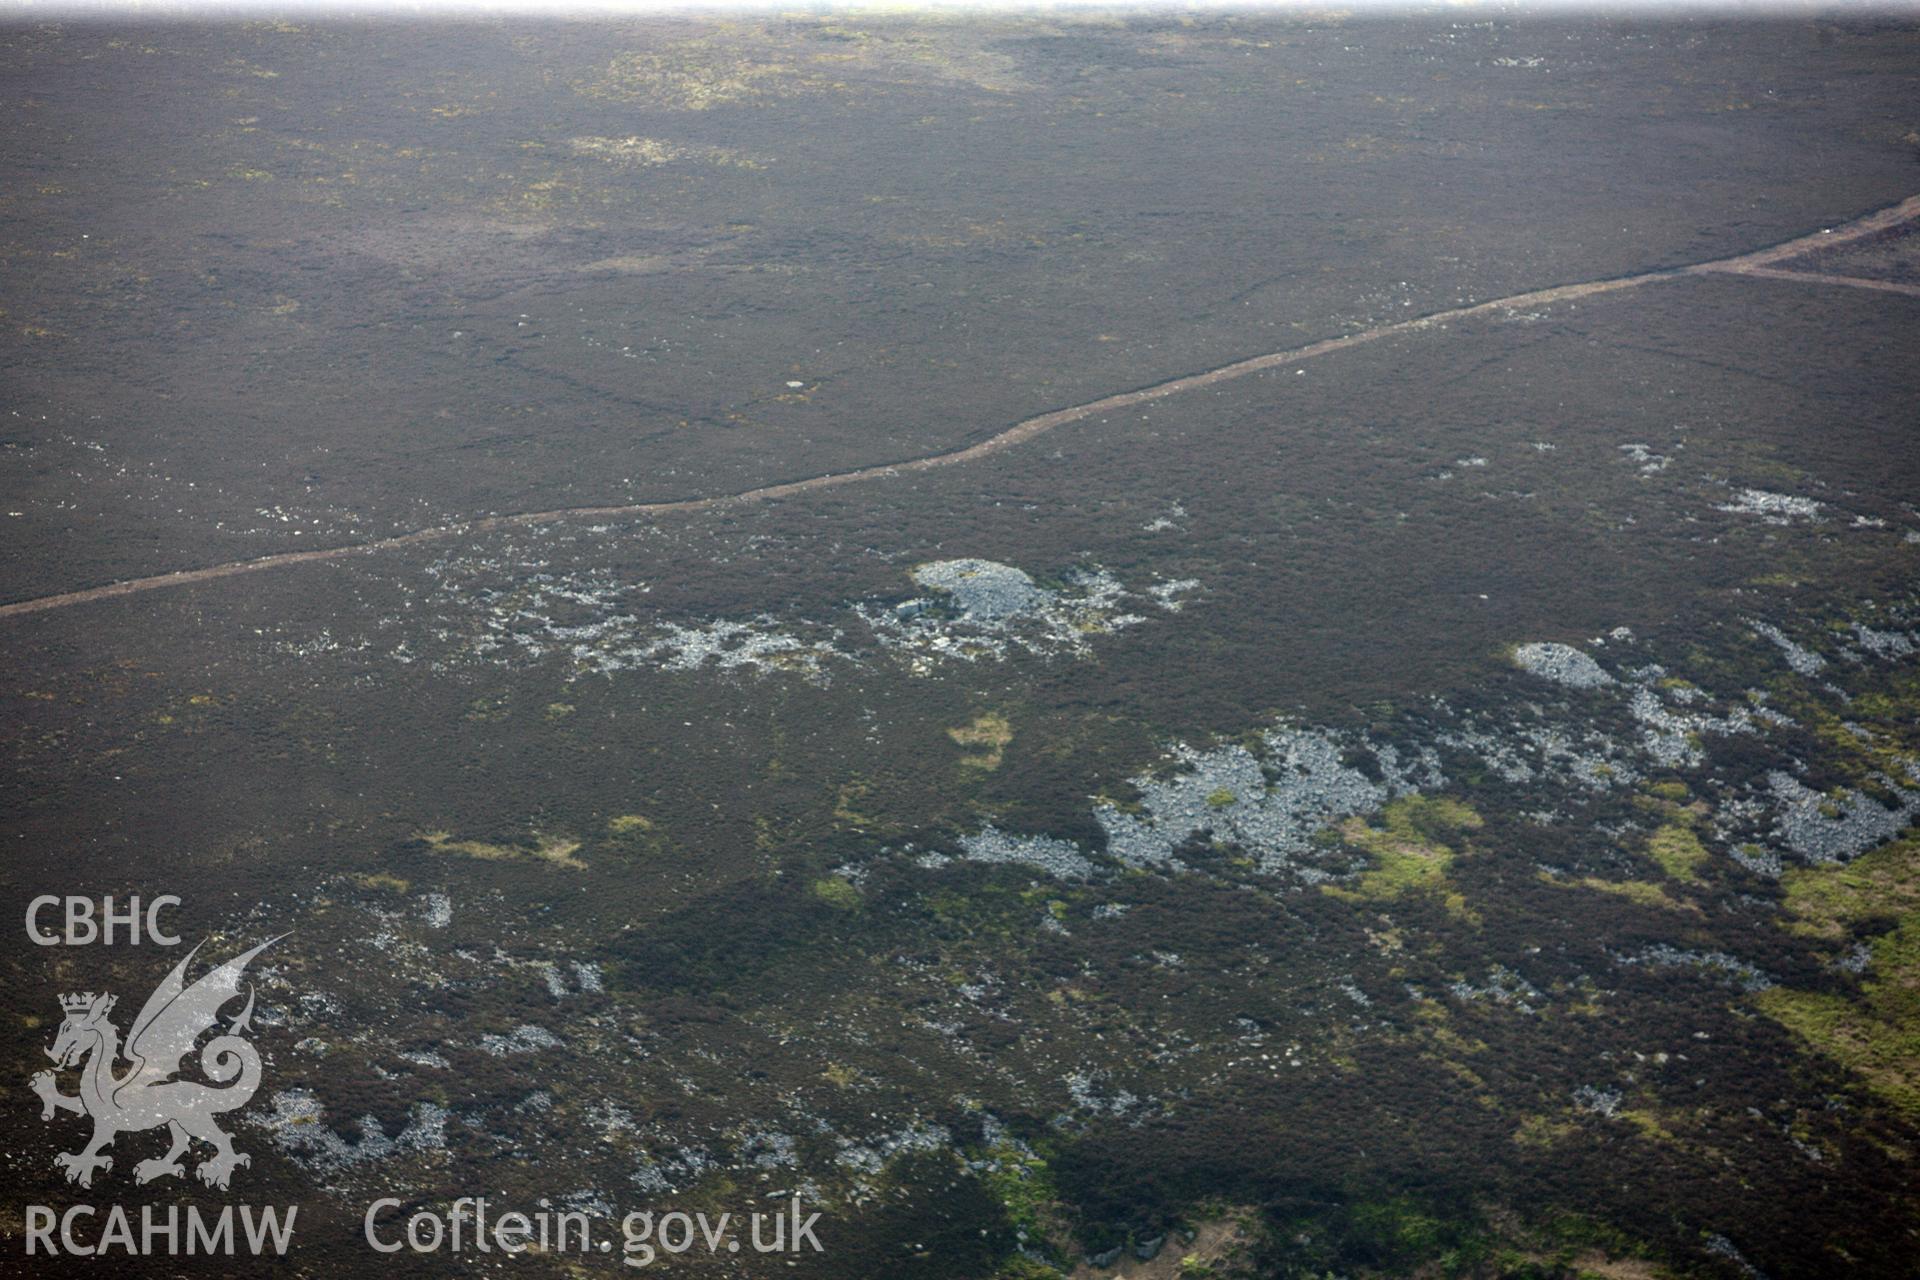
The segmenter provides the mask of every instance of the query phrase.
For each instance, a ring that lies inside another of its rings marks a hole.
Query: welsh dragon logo
[[[94,1133],[83,1150],[54,1157],[69,1181],[90,1188],[95,1172],[110,1170],[112,1158],[101,1153],[119,1134],[166,1127],[172,1144],[163,1156],[140,1161],[133,1170],[137,1183],[184,1174],[181,1159],[195,1139],[214,1147],[215,1154],[196,1165],[195,1175],[208,1186],[227,1189],[234,1169],[250,1164],[249,1156],[237,1152],[214,1118],[244,1106],[254,1096],[261,1079],[261,1059],[244,1034],[252,1029],[253,993],[249,985],[245,1008],[200,1050],[199,1065],[211,1084],[177,1078],[183,1060],[208,1030],[216,1030],[220,1010],[240,994],[240,980],[248,964],[276,938],[245,952],[187,985],[184,975],[200,946],[187,955],[144,1003],[122,1049],[119,1031],[108,1018],[117,999],[108,993],[61,996],[65,1016],[49,1054],[60,1069],[81,1067],[78,1096],[60,1094],[54,1071],[35,1073],[29,1084],[43,1102],[43,1121],[62,1111],[91,1117]],[[122,1057],[130,1064],[121,1074],[115,1068]]]

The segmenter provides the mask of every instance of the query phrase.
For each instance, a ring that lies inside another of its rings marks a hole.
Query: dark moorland
[[[360,1215],[377,1196],[435,1209],[481,1190],[502,1205],[735,1210],[800,1190],[826,1247],[781,1272],[830,1277],[1911,1276],[1920,1221],[1920,230],[1848,225],[1920,193],[1920,24],[1906,21],[1640,22],[1479,16],[1168,17],[0,26],[0,615],[5,909],[17,923],[35,894],[179,894],[178,931],[214,962],[290,929],[255,965],[264,1084],[229,1127],[246,1154],[232,1198],[302,1206],[289,1263],[177,1260],[152,1274],[466,1275],[471,1258],[371,1254]],[[161,1138],[129,1133],[85,1192],[53,1163],[86,1129],[30,1097],[68,991],[114,991],[128,1018],[178,956],[148,947],[37,948],[7,925],[0,1018],[0,1231],[19,1237],[24,1204],[225,1202],[194,1180],[132,1181]],[[735,503],[471,526],[490,515],[702,499],[967,449],[1033,416],[1257,356],[1533,291],[1733,258],[1829,229],[1833,240],[1767,265],[1496,307],[1077,420],[964,460]],[[349,556],[8,612],[63,592],[430,531]],[[488,1262],[523,1276],[628,1274],[617,1252]],[[764,1276],[765,1260],[689,1254],[667,1274]]]

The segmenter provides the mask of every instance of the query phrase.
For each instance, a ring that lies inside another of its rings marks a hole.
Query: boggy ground
[[[799,1187],[826,1212],[816,1275],[1040,1275],[1164,1237],[1162,1260],[1241,1222],[1236,1264],[1265,1274],[1618,1266],[1901,1275],[1914,1231],[1910,819],[1917,806],[1913,298],[1769,279],[1698,278],[1394,339],[1057,432],[973,466],[683,518],[507,531],[9,620],[8,901],[55,891],[182,893],[181,932],[230,948],[287,929],[261,985],[268,1084],[241,1127],[251,1199],[300,1198],[304,1269],[369,1270],[357,1213],[374,1196],[729,1207]],[[1328,269],[1312,232],[1264,238],[1238,220],[1280,216],[1236,189],[1221,235],[1108,230],[1138,267],[1088,278],[1102,314],[991,325],[951,383],[860,364],[846,384],[932,409],[903,417],[844,407],[814,434],[797,417],[730,457],[714,431],[607,447],[697,488],[934,447],[1040,409],[1272,347],[1290,307],[1310,338],[1371,318],[1359,281],[1420,279],[1414,307],[1740,250],[1905,197],[1912,156],[1881,113],[1814,90],[1818,68],[1893,61],[1908,32],[1836,28],[1386,27],[1303,24],[1040,29],[886,28],[893,51],[815,29],[636,32],[630,54],[579,29],[475,29],[438,51],[422,116],[504,148],[530,89],[499,66],[551,67],[537,101],[608,114],[578,136],[666,138],[686,155],[635,147],[631,184],[762,183],[766,201],[799,199],[770,160],[808,143],[826,106],[1062,112],[1086,131],[1194,138],[1274,113],[1281,82],[1231,59],[1303,58],[1339,100],[1281,116],[1301,200],[1353,187],[1383,259]],[[491,376],[562,416],[574,391],[528,390],[533,351],[447,374],[467,413],[376,474],[342,417],[340,481],[380,520],[535,506],[609,491],[585,413],[520,440],[451,447],[488,414]],[[210,530],[198,485],[141,526],[37,533],[88,479],[47,465],[24,486],[14,597],[295,543]],[[189,460],[236,494],[273,494],[304,436],[273,381],[221,391],[126,324],[127,359],[254,414],[273,450],[206,438]],[[6,948],[13,1079],[39,1068],[56,989],[147,990],[157,953],[41,950]],[[1569,139],[1616,153],[1625,119],[1698,141],[1713,182],[1625,165],[1589,170],[1582,215],[1555,222]],[[1502,122],[1465,152],[1530,174],[1541,204],[1413,192],[1469,120]],[[1297,138],[1354,124],[1387,69],[1457,105],[1318,162]],[[100,59],[200,47],[178,30],[20,37],[83,84]],[[645,307],[621,283],[725,290],[680,263],[547,280],[570,307]],[[17,1201],[65,1202],[47,1131],[27,1104],[3,1120]],[[1287,276],[1215,318],[1147,283],[1234,275],[1276,253]],[[104,391],[101,371],[42,354],[21,373],[22,405]],[[786,252],[832,279],[878,270],[871,243],[805,237]],[[240,116],[301,69],[220,48]],[[1762,144],[1718,95],[1772,116],[1767,211],[1728,199]],[[1485,78],[1538,72],[1531,49],[1584,49],[1535,110]],[[432,361],[388,330],[376,349],[409,396],[432,384]],[[1130,358],[1065,359],[1068,345],[1139,323]],[[421,236],[408,271],[487,271]],[[1911,261],[1907,237],[1856,249],[1854,274]],[[346,30],[224,33],[220,41],[352,43]],[[985,289],[996,255],[957,248],[946,270]],[[692,366],[737,397],[744,376],[711,347]],[[1119,124],[1065,110],[1104,94],[1138,106]],[[355,325],[325,311],[310,369]],[[1646,108],[1653,91],[1694,104],[1683,127]],[[399,165],[381,182],[464,189]],[[197,148],[263,146],[242,124]],[[963,365],[964,340],[923,338]],[[902,249],[902,270],[950,247]],[[205,430],[238,420],[204,400]]]

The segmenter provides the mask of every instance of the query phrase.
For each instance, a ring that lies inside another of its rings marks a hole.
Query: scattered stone
[[[940,1125],[915,1120],[903,1129],[862,1142],[843,1138],[838,1141],[841,1148],[835,1161],[843,1167],[866,1173],[879,1173],[894,1157],[911,1152],[929,1152],[947,1149],[953,1144],[950,1132]]]
[[[1682,950],[1665,943],[1651,945],[1631,955],[1615,955],[1615,961],[1624,966],[1647,966],[1661,968],[1686,968],[1718,974],[1734,983],[1744,992],[1753,993],[1769,989],[1773,984],[1772,979],[1754,965],[1722,952],[1706,952]]]
[[[1003,832],[990,824],[981,831],[960,838],[962,857],[974,862],[1022,864],[1032,866],[1061,880],[1083,880],[1094,874],[1094,863],[1072,843],[1043,835],[1018,836]]]
[[[1778,494],[1751,488],[1743,488],[1736,491],[1732,502],[1718,505],[1715,509],[1731,513],[1758,516],[1768,524],[1785,525],[1797,519],[1818,520],[1824,504],[1808,498]]]
[[[1238,744],[1203,752],[1182,745],[1174,750],[1180,770],[1167,777],[1143,777],[1132,780],[1141,793],[1137,814],[1103,802],[1094,813],[1107,834],[1109,854],[1131,867],[1175,866],[1175,849],[1202,831],[1247,851],[1266,872],[1279,871],[1310,850],[1313,835],[1343,818],[1374,811],[1396,796],[1444,781],[1431,755],[1411,768],[1402,766],[1392,748],[1369,751],[1361,743],[1321,731],[1282,725],[1262,736],[1263,760]],[[1342,760],[1349,748],[1372,758],[1374,776]],[[1232,803],[1217,803],[1224,794]]]
[[[1597,688],[1615,683],[1614,679],[1590,656],[1568,645],[1550,642],[1537,642],[1520,645],[1514,649],[1512,656],[1516,665],[1536,676],[1575,688]]]
[[[273,1143],[306,1171],[325,1180],[362,1163],[382,1161],[404,1153],[441,1149],[446,1145],[445,1128],[449,1112],[431,1101],[414,1104],[407,1125],[398,1137],[388,1137],[377,1119],[369,1115],[359,1119],[360,1139],[352,1143],[324,1123],[324,1109],[312,1092],[295,1087],[274,1094],[272,1113],[251,1122],[266,1132]]]
[[[1880,659],[1895,659],[1908,657],[1920,651],[1920,645],[1912,633],[1876,630],[1856,621],[1853,626],[1854,633],[1862,647]]]
[[[1030,576],[1018,568],[981,559],[961,559],[922,564],[912,571],[912,577],[921,587],[944,593],[963,617],[975,622],[999,622],[1036,610],[1049,602],[1052,594],[1035,585]]]
[[[1848,790],[1831,797],[1815,792],[1782,770],[1769,773],[1768,782],[1779,809],[1774,824],[1775,835],[1799,856],[1813,863],[1846,862],[1899,834],[1920,812],[1920,790],[1905,788],[1883,775],[1878,779],[1900,798],[1900,806],[1892,809],[1859,792]]]
[[[1643,443],[1632,443],[1619,446],[1620,451],[1628,455],[1629,459],[1638,465],[1639,471],[1643,474],[1654,474],[1666,469],[1671,463],[1671,457],[1654,453],[1650,447]]]
[[[780,671],[799,672],[819,680],[823,673],[823,662],[830,657],[848,658],[831,640],[809,642],[781,630],[773,618],[764,615],[748,621],[717,619],[693,626],[663,622],[659,637],[611,656],[598,670],[618,669],[608,663],[637,659],[664,659],[658,664],[668,671],[692,671],[707,667],[722,671],[745,670],[760,673]]]
[[[1122,1088],[1105,1093],[1097,1085],[1092,1075],[1081,1071],[1068,1073],[1065,1080],[1069,1093],[1078,1108],[1096,1114],[1121,1115],[1138,1105],[1140,1099]]]
[[[697,1181],[718,1166],[712,1157],[699,1148],[686,1148],[658,1158],[643,1154],[629,1180],[637,1187],[652,1195],[670,1194]]]
[[[1780,649],[1786,657],[1789,667],[1799,675],[1809,677],[1817,674],[1825,668],[1827,663],[1824,657],[1799,645],[1776,626],[1763,622],[1749,622],[1752,629]]]
[[[911,572],[915,584],[936,594],[889,606],[866,602],[853,607],[883,648],[906,655],[915,674],[929,674],[940,662],[1006,658],[1015,648],[1042,656],[1090,654],[1090,638],[1146,622],[1146,617],[1124,611],[1125,600],[1141,598],[1126,590],[1115,576],[1101,569],[1074,569],[1062,575],[1059,587],[1042,587],[1021,569],[980,558],[922,563]],[[1163,610],[1177,612],[1166,600],[1153,597]]]
[[[1455,998],[1467,1002],[1488,1001],[1514,1008],[1525,1014],[1535,1014],[1537,1005],[1546,1001],[1543,993],[1519,974],[1501,965],[1493,965],[1483,985],[1476,986],[1463,979],[1452,983],[1448,989]]]
[[[533,1024],[522,1024],[510,1035],[488,1034],[480,1039],[479,1046],[487,1054],[498,1057],[515,1054],[530,1053],[563,1046],[564,1042],[550,1031]]]
[[[1187,578],[1160,582],[1148,589],[1148,593],[1161,607],[1169,612],[1179,612],[1183,607],[1185,602],[1178,598],[1182,595],[1199,589],[1202,585],[1199,579]]]

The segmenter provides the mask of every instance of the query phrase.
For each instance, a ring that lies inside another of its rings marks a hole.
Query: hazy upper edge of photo
[[[251,19],[292,14],[410,17],[608,17],[677,14],[759,13],[801,15],[856,13],[872,17],[1025,13],[1039,14],[1210,13],[1352,13],[1468,17],[1477,15],[1576,14],[1621,14],[1645,17],[1710,15],[1738,17],[1815,17],[1825,15],[1920,14],[1920,0],[1461,0],[1031,0],[803,0],[783,3],[779,0],[0,0],[0,22],[58,19],[153,20]]]

